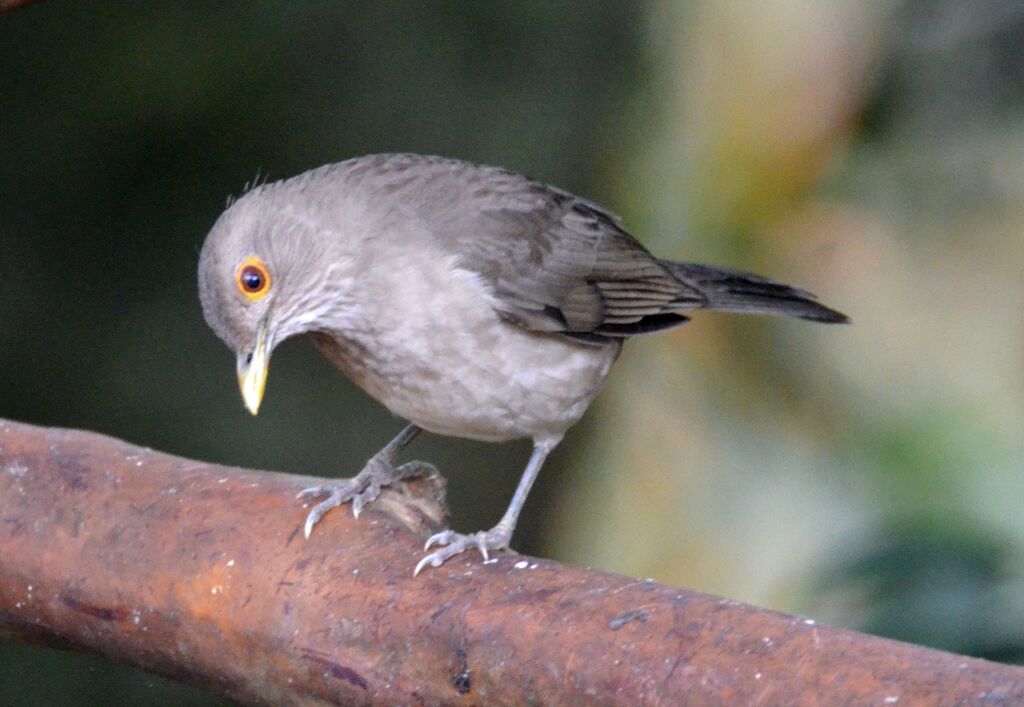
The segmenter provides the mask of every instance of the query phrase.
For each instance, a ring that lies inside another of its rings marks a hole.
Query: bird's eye
[[[268,292],[271,280],[268,270],[261,260],[253,256],[243,261],[238,270],[237,277],[237,284],[240,290],[247,298],[254,299],[262,298]]]

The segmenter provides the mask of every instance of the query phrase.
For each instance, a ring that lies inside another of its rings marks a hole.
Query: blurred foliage
[[[634,108],[631,140],[619,153],[616,203],[633,229],[662,254],[731,264],[802,284],[852,315],[855,324],[842,330],[713,316],[699,317],[692,326],[631,344],[586,422],[594,437],[580,451],[557,514],[544,516],[549,554],[641,576],[649,576],[854,627],[967,653],[1016,660],[1024,643],[1022,576],[1024,465],[1024,198],[1024,61],[1024,12],[1019,3],[775,1],[753,4],[709,2],[658,4],[648,20],[649,75],[633,100],[655,112],[653,118]],[[857,606],[833,600],[838,588],[861,588]]]
[[[1020,620],[1018,599],[1002,590],[1013,577],[1011,542],[995,534],[948,516],[898,519],[879,529],[857,556],[826,569],[824,581],[815,589],[822,605],[832,605],[830,610],[851,617],[861,629],[911,642],[1000,661],[1024,662],[1024,625]]]
[[[854,318],[845,328],[707,315],[685,328],[631,343],[595,407],[547,464],[516,536],[517,549],[670,582],[960,652],[1019,661],[1024,643],[1024,434],[1024,10],[1013,0],[842,3],[838,0],[547,3],[155,2],[138,5],[45,0],[0,19],[0,283],[0,415],[41,424],[88,428],[183,455],[232,464],[327,475],[350,475],[402,426],[299,341],[276,354],[264,411],[252,420],[239,402],[231,356],[204,326],[195,293],[196,253],[227,197],[259,174],[274,179],[361,153],[405,150],[449,155],[516,169],[606,203],[658,254],[750,269],[807,287]],[[1,647],[0,704],[208,704],[213,699],[137,671],[24,646]],[[437,462],[447,476],[456,527],[490,527],[507,503],[527,453],[527,445],[487,445],[431,437],[415,443],[414,455]]]

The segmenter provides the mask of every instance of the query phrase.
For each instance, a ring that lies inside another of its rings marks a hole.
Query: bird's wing
[[[617,218],[593,203],[502,169],[472,166],[461,180],[455,208],[445,209],[448,215],[432,219],[441,247],[457,258],[461,266],[482,278],[494,292],[500,315],[532,330],[560,334],[581,340],[598,342],[672,327],[688,320],[681,312],[706,305],[706,299],[697,288],[681,282],[619,225]]]

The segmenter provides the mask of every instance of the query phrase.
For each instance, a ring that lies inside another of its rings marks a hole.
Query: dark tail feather
[[[819,304],[811,293],[779,282],[744,272],[696,264],[660,261],[662,265],[681,281],[697,289],[707,300],[707,309],[738,313],[786,315],[823,323],[847,323],[850,319],[846,315]]]

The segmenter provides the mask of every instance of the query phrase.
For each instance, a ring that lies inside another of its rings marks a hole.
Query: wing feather
[[[456,213],[445,223],[446,231],[437,234],[442,245],[458,258],[461,266],[477,274],[492,288],[502,316],[532,330],[558,333],[575,338],[595,341],[620,338],[674,326],[688,320],[680,312],[707,304],[699,290],[680,281],[619,225],[619,219],[593,203],[502,169],[474,166],[459,175],[465,183]]]
[[[386,201],[387,207],[404,219],[418,214],[419,225],[431,235],[435,248],[455,258],[459,265],[474,274],[490,288],[499,315],[528,329],[596,343],[675,326],[688,320],[683,311],[707,305],[699,289],[679,279],[621,227],[619,217],[590,201],[508,170],[438,157],[401,154],[367,156],[338,166],[346,171],[348,188],[364,188]]]

